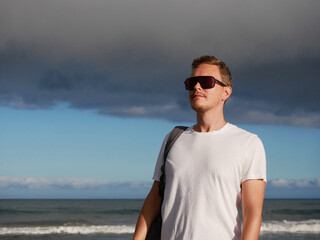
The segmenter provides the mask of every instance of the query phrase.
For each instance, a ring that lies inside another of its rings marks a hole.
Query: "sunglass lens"
[[[213,88],[215,83],[214,78],[210,76],[199,76],[197,77],[191,77],[185,80],[187,81],[183,82],[185,83],[185,86],[186,90],[193,90],[195,85],[199,82],[202,88],[205,89]]]
[[[214,83],[215,83],[213,78],[209,76],[207,76],[199,78],[199,82],[202,88],[205,89],[209,89],[214,87]]]
[[[184,82],[185,84],[186,91],[187,90],[192,90],[196,84],[197,82],[198,81],[193,78],[189,78]]]

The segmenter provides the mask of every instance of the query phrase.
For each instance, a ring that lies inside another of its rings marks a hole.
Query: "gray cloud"
[[[148,182],[134,182],[116,181],[98,180],[92,179],[70,178],[57,178],[35,177],[20,177],[4,176],[0,176],[0,189],[10,189],[8,188],[21,189],[35,190],[42,189],[71,189],[75,190],[98,189],[128,189],[132,190],[137,189],[150,189],[152,183]]]
[[[266,186],[266,190],[265,197],[268,198],[319,198],[320,194],[320,178],[315,178],[317,179],[295,179],[297,180],[289,179],[275,179],[268,181],[267,185]]]
[[[320,189],[320,178],[312,180],[297,180],[279,179],[275,179],[270,181],[269,186],[270,188],[279,189],[284,189],[288,188],[290,189],[297,188],[304,189],[302,188]]]
[[[36,177],[24,177],[4,176],[0,176],[0,189],[7,189],[11,188],[18,189],[27,189],[32,190],[53,188],[58,189],[75,189],[73,190],[82,189],[117,189],[145,189],[149,190],[153,182],[147,181],[112,181],[91,179],[75,178],[58,178]],[[267,185],[269,189],[309,189],[320,190],[320,178],[310,180],[302,179],[293,180],[287,179],[275,179],[269,180]]]
[[[283,124],[316,127],[320,126],[319,90],[320,34],[318,26],[320,17],[316,10],[320,8],[320,2],[315,0],[306,2],[294,0],[270,1],[246,1],[239,3],[232,1],[160,1],[98,1],[0,1],[0,105],[32,109],[53,107],[57,102],[67,102],[72,107],[80,109],[96,109],[99,113],[127,117],[146,117],[167,119],[173,121],[186,121],[195,119],[188,105],[187,95],[183,88],[183,81],[190,71],[189,67],[193,58],[205,54],[217,55],[230,65],[234,81],[233,95],[226,107],[226,114],[229,121],[241,123]]]

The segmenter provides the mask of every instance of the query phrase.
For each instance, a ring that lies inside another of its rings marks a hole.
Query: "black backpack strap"
[[[165,182],[165,167],[166,161],[168,154],[174,143],[178,138],[188,127],[182,126],[176,126],[171,132],[166,143],[165,149],[164,152],[164,162],[161,168],[162,174],[160,178],[159,190],[159,194],[162,198],[164,194]]]

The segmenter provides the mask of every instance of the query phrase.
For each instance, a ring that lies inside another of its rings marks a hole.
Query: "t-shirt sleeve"
[[[245,158],[244,162],[242,178],[241,183],[247,180],[252,179],[261,179],[266,182],[267,182],[266,170],[266,156],[264,147],[262,142],[258,136],[254,135],[250,138],[249,145],[245,154]]]
[[[161,147],[155,167],[153,178],[154,181],[160,181],[160,178],[162,174],[161,168],[164,162],[164,152],[166,143],[169,136],[169,134],[168,133],[164,140]]]

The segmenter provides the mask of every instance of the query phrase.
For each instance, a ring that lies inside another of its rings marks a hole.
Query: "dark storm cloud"
[[[240,2],[226,1],[148,1],[144,0],[130,1],[0,1],[0,104],[17,108],[46,108],[54,106],[58,102],[67,102],[72,107],[80,109],[96,109],[99,113],[128,117],[144,117],[161,118],[175,121],[194,120],[194,115],[188,105],[187,94],[183,88],[183,81],[190,73],[190,64],[193,58],[205,54],[217,55],[230,65],[234,81],[233,95],[226,105],[226,114],[229,121],[247,123],[282,124],[320,127],[319,89],[320,35],[318,24],[320,20],[317,10],[320,6],[320,1],[296,1],[292,0],[272,1],[244,1]]]

